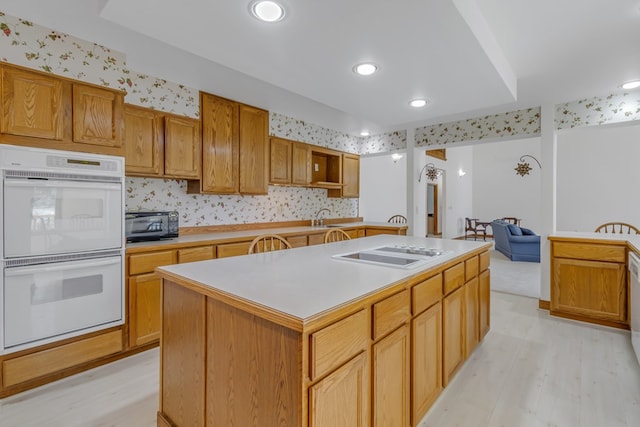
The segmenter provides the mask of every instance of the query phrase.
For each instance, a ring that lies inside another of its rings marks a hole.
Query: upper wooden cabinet
[[[269,157],[268,150],[268,137],[269,117],[267,111],[239,103],[239,188],[239,192],[243,194],[267,194],[268,190]]]
[[[126,104],[125,109],[125,166],[127,175],[136,176],[164,177],[188,179],[198,179],[200,175],[201,141],[199,120],[173,115],[142,107]]]
[[[298,142],[276,137],[270,138],[270,175],[269,182],[272,184],[278,184],[302,186],[309,186],[311,173],[311,153],[310,146],[304,143]]]
[[[291,184],[292,160],[292,141],[286,140],[285,139],[272,137],[270,140],[270,167],[269,182],[275,184]]]
[[[338,189],[330,189],[328,192],[328,197],[334,197],[355,198],[359,197],[359,169],[360,159],[358,155],[346,153],[342,153],[342,186]]]
[[[268,154],[268,111],[253,107],[205,93],[201,93],[202,147],[202,180],[189,182],[188,190],[191,194],[195,192],[217,194],[267,194],[269,161]]]
[[[186,117],[175,116],[164,114],[164,176],[176,178],[195,179],[200,179],[201,156],[202,150],[200,131],[200,121]]]
[[[73,141],[79,143],[115,147],[121,147],[123,142],[124,128],[124,98],[121,93],[110,90],[77,83],[73,85]]]
[[[39,71],[31,70],[5,63],[0,65],[1,70],[0,143],[54,149],[96,153],[123,156],[124,152],[123,146],[124,130],[124,92],[103,87],[79,82]]]
[[[1,132],[15,135],[57,140],[63,140],[63,86],[61,81],[54,77],[3,66],[2,71],[2,103]]]
[[[310,184],[311,180],[311,152],[309,146],[306,144],[294,141],[291,146],[292,156],[292,162],[291,183],[295,185],[301,185],[306,186]]]
[[[161,176],[164,153],[163,140],[160,128],[159,118],[154,110],[125,104],[125,171],[127,175],[148,176]]]
[[[319,188],[327,188],[327,197],[359,197],[359,166],[360,160],[358,155],[343,152],[300,142],[272,136],[270,140],[270,165],[269,180],[270,184],[289,185]]]

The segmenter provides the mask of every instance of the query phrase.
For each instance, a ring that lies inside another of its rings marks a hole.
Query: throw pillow
[[[509,224],[508,227],[509,230],[512,235],[517,236],[522,236],[523,234],[521,228],[513,224]]]
[[[521,227],[521,231],[523,235],[536,235],[536,233],[531,230],[530,229]]]

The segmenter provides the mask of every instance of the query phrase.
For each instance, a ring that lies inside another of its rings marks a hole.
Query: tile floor
[[[640,368],[631,347],[629,333],[551,317],[544,311],[538,310],[536,299],[492,291],[491,309],[492,321],[491,330],[422,421],[419,427],[530,426],[589,427],[640,426]],[[154,426],[158,401],[158,350],[154,349],[114,363],[29,391],[0,400],[0,427],[81,427],[145,427]]]

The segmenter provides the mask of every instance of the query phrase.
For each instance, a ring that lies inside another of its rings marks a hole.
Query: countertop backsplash
[[[358,216],[358,199],[327,198],[325,189],[276,186],[269,186],[268,195],[257,196],[239,195],[215,195],[187,194],[185,180],[178,180],[128,177],[125,182],[125,204],[127,210],[174,210],[180,212],[180,227],[186,227],[210,225],[239,224],[301,220],[311,219],[319,209],[328,208],[332,213],[323,213],[323,218],[345,218]]]

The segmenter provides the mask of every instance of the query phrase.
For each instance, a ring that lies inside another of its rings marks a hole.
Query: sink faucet
[[[323,225],[323,219],[319,219],[319,215],[324,211],[325,211],[329,214],[332,212],[327,208],[321,208],[316,212],[314,221],[313,219],[312,222],[312,226],[319,225]]]

